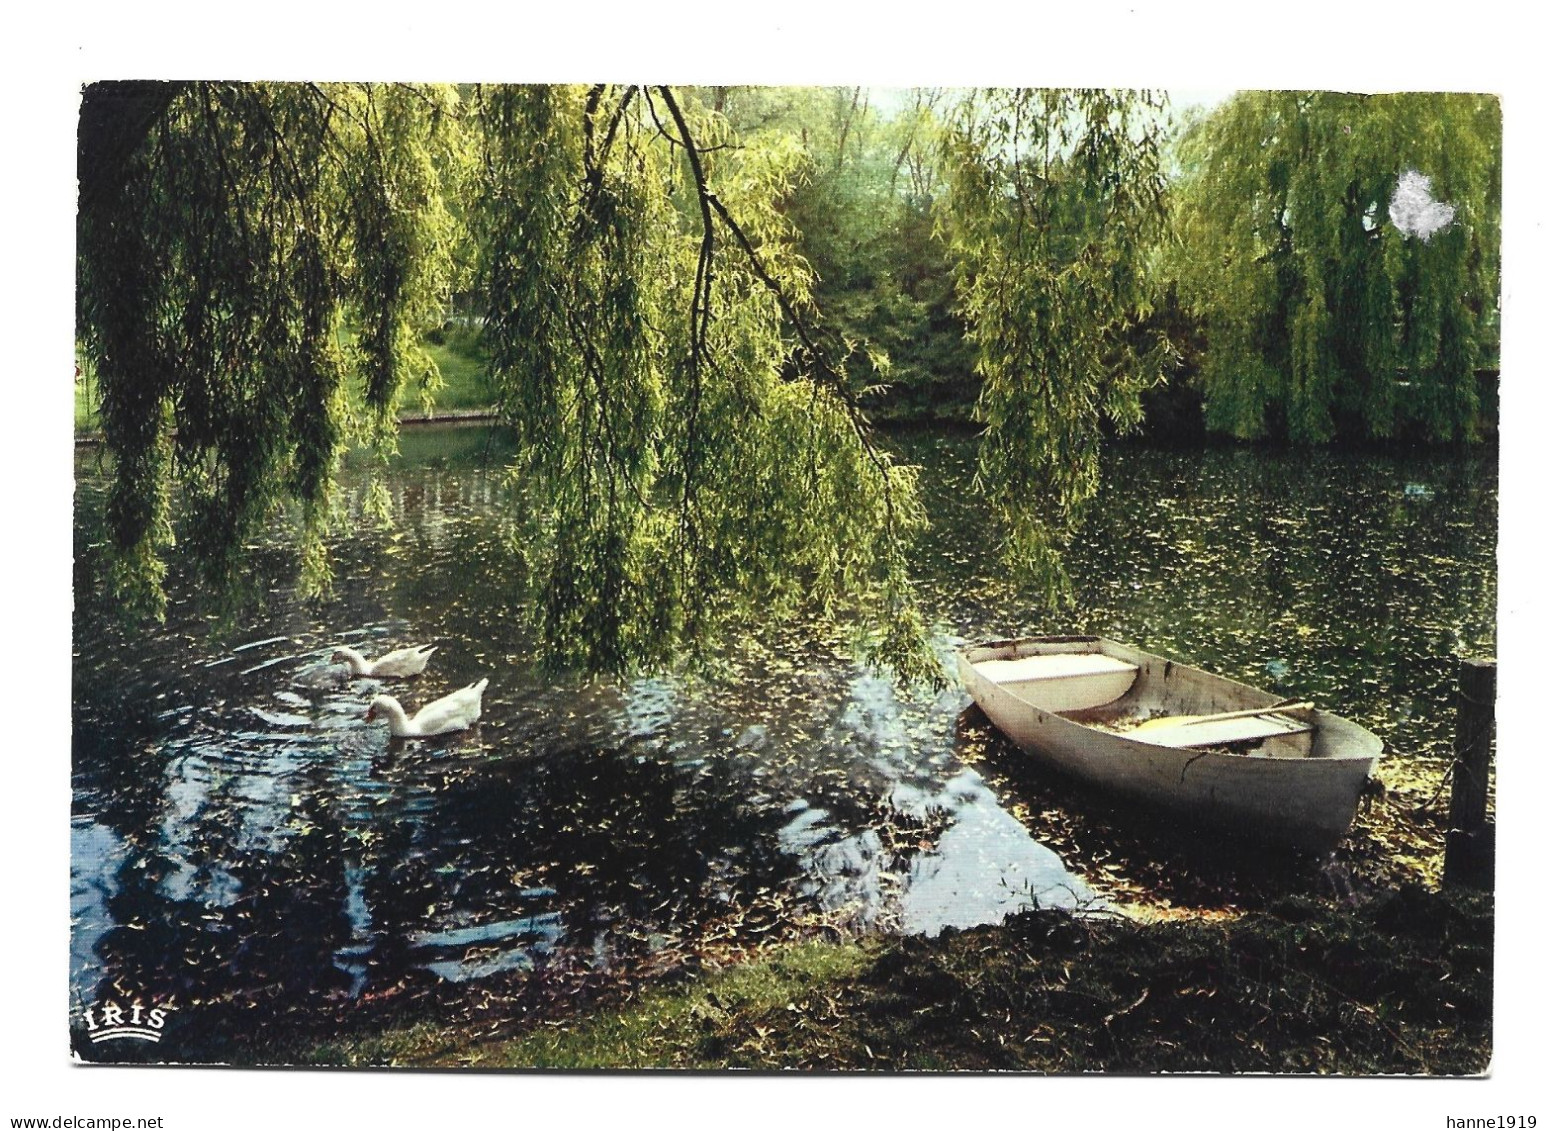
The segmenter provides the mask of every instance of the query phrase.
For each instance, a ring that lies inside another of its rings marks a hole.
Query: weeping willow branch
[[[913,483],[871,443],[856,404],[798,310],[803,262],[790,254],[787,227],[776,206],[791,174],[784,153],[730,144],[723,120],[687,104],[673,88],[594,87],[502,87],[479,92],[485,128],[481,201],[475,209],[489,310],[486,332],[501,400],[521,442],[516,467],[524,515],[521,528],[539,595],[534,607],[548,662],[593,671],[630,672],[712,652],[734,627],[777,622],[802,610],[826,616],[847,608],[871,636],[861,650],[909,676],[934,672],[927,631],[913,607],[903,558],[921,520]],[[791,375],[792,348],[811,373]],[[786,469],[804,464],[811,473],[790,477]],[[734,200],[715,191],[720,176]]]
[[[320,583],[327,570],[321,539],[336,456],[351,424],[344,391],[348,375],[368,370],[366,399],[384,422],[377,439],[387,438],[399,375],[412,360],[411,337],[446,292],[450,222],[439,199],[439,175],[452,164],[438,112],[454,94],[443,89],[301,84],[189,83],[88,87],[81,112],[82,195],[78,223],[78,337],[98,370],[105,444],[126,471],[115,480],[112,539],[126,592],[154,612],[161,603],[162,554],[172,544],[171,487],[179,484],[186,503],[183,539],[209,579],[224,587],[239,576],[242,555],[257,529],[287,499],[300,503],[304,517],[303,588]],[[347,317],[361,328],[359,352],[345,356],[334,332]]]
[[[946,225],[957,260],[957,290],[982,379],[976,414],[984,426],[976,481],[997,515],[1002,533],[1001,561],[1053,601],[1073,596],[1060,554],[1099,483],[1099,430],[1103,417],[1123,431],[1141,419],[1139,393],[1161,380],[1170,357],[1167,342],[1139,350],[1129,332],[1131,321],[1146,308],[1145,265],[1163,184],[1155,139],[1161,102],[1136,91],[977,91],[957,108],[943,140],[951,176]]]
[[[680,133],[680,143],[686,154],[694,177],[701,217],[702,234],[694,278],[694,288],[689,310],[691,340],[687,365],[691,386],[687,420],[687,449],[690,453],[698,451],[697,437],[702,398],[702,369],[709,353],[708,338],[711,314],[715,237],[706,179],[701,161],[686,122],[669,88],[663,87],[658,89]],[[694,520],[697,461],[689,458],[684,467],[681,500],[681,552],[685,555],[690,547],[696,552],[699,548],[698,526]]]
[[[720,199],[711,191],[688,126],[668,86],[659,91],[676,125],[694,177],[704,233],[700,261],[702,320],[701,332],[695,332],[692,364],[695,371],[706,348],[709,297],[708,292],[714,249],[714,216],[718,216],[744,253],[755,275],[774,297],[788,325],[793,329],[811,366],[826,387],[841,399],[854,433],[886,485],[887,531],[895,530],[896,517],[890,489],[892,468],[875,449],[868,423],[844,375],[831,365],[782,285],[767,271],[750,239]],[[693,310],[700,309],[700,292],[695,285]]]

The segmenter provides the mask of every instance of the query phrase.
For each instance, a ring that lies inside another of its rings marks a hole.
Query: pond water
[[[103,593],[99,524],[107,479],[93,450],[78,453],[74,649],[71,986],[78,1007],[111,993],[260,1012],[359,1000],[408,979],[473,983],[506,973],[563,967],[603,971],[715,938],[755,942],[803,919],[866,930],[924,932],[996,921],[1025,906],[1090,904],[1093,892],[1009,812],[1011,802],[960,757],[964,693],[910,695],[843,658],[841,645],[791,629],[731,650],[721,676],[591,683],[541,674],[521,603],[521,559],[505,517],[504,449],[496,432],[460,426],[407,431],[389,485],[396,526],[385,532],[364,526],[335,546],[336,591],[322,603],[299,601],[284,530],[253,550],[249,594],[236,614],[172,563],[168,620],[154,629],[123,623]],[[967,493],[975,447],[968,434],[930,430],[890,433],[888,441],[919,466],[934,526],[921,545],[915,573],[943,655],[964,639],[1042,631],[1095,631],[1271,689],[1321,702],[1377,730],[1398,759],[1444,758],[1452,729],[1454,656],[1493,649],[1497,482],[1495,453],[1389,455],[1121,448],[1109,452],[1101,501],[1068,557],[1078,604],[1055,614],[996,575],[980,509]],[[393,742],[362,717],[379,681],[334,679],[326,658],[342,642],[368,653],[429,641],[441,646],[424,677],[390,688],[411,706],[488,674],[484,719],[472,732],[427,742]],[[344,469],[342,507],[360,517],[369,472]]]

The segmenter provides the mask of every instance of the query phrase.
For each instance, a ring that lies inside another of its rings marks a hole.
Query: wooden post
[[[1449,828],[1446,837],[1444,883],[1491,889],[1493,885],[1495,826],[1486,820],[1487,793],[1494,732],[1494,711],[1496,692],[1496,661],[1491,658],[1462,659],[1459,672],[1460,705],[1456,732]]]

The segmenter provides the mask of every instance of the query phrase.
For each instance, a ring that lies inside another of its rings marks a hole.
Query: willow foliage
[[[1134,326],[1146,307],[1145,260],[1162,220],[1159,133],[1163,101],[1145,93],[1096,90],[995,90],[972,93],[956,108],[946,135],[947,229],[958,264],[958,292],[983,383],[976,412],[984,427],[976,480],[1003,523],[1005,564],[1051,593],[1067,592],[1059,551],[1098,486],[1101,419],[1125,431],[1141,420],[1140,393],[1162,379],[1170,353],[1162,340],[1140,351]]]
[[[1252,91],[1238,95],[1198,124],[1183,140],[1173,271],[1189,304],[1203,313],[1209,343],[1201,374],[1209,427],[1245,438],[1281,431],[1297,441],[1322,442],[1343,434],[1389,437],[1408,421],[1431,440],[1474,439],[1479,403],[1473,374],[1483,339],[1496,336],[1499,284],[1500,158],[1501,123],[1497,99],[1488,96],[1420,93],[1381,95]],[[1403,173],[1428,177],[1433,197],[1454,209],[1453,221],[1436,231],[1404,235],[1391,220],[1391,204]]]
[[[735,143],[722,116],[665,88],[508,86],[482,90],[478,96],[480,178],[473,207],[488,314],[486,332],[502,413],[524,442],[517,468],[543,637],[555,659],[595,671],[621,671],[702,649],[724,631],[807,607],[854,610],[873,631],[864,648],[908,677],[934,671],[924,626],[913,609],[904,556],[923,520],[910,474],[875,446],[832,354],[806,330],[811,279],[777,203],[788,191],[800,155],[776,139]]]
[[[80,126],[79,337],[98,374],[104,435],[119,471],[108,514],[123,589],[155,605],[176,487],[186,501],[179,527],[215,579],[237,575],[241,551],[276,505],[300,502],[309,578],[324,574],[323,536],[337,452],[357,438],[391,454],[398,401],[411,377],[431,397],[437,377],[416,343],[470,271],[502,417],[518,439],[513,478],[535,619],[549,660],[593,672],[625,672],[708,651],[725,634],[805,610],[864,626],[859,650],[907,679],[940,674],[905,566],[924,521],[911,468],[897,466],[868,430],[858,386],[843,367],[854,346],[822,328],[789,206],[811,157],[789,130],[735,136],[721,112],[669,87],[329,85],[322,84],[103,84],[87,89]],[[985,432],[980,480],[1006,525],[1010,561],[1048,586],[1060,580],[1056,548],[1096,485],[1099,420],[1131,425],[1165,351],[1136,352],[1130,319],[1142,313],[1142,248],[1157,221],[1160,184],[1153,99],[1116,92],[977,93],[963,101],[943,144],[961,306],[978,348]]]
[[[431,367],[417,345],[417,330],[438,317],[449,279],[453,226],[445,207],[445,181],[456,165],[449,88],[357,85],[108,83],[86,90],[80,136],[81,205],[78,222],[78,335],[99,379],[103,436],[118,469],[107,513],[124,597],[152,610],[161,604],[162,553],[173,539],[169,500],[175,482],[186,500],[185,536],[213,579],[227,584],[235,575],[241,550],[274,506],[289,498],[302,503],[311,581],[326,568],[320,549],[337,451],[352,429],[345,384],[357,378],[379,433],[388,430],[404,373]],[[346,321],[359,328],[353,345],[340,333]]]

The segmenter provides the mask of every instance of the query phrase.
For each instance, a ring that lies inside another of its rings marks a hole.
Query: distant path
[[[490,407],[478,409],[463,409],[436,411],[430,414],[415,413],[401,415],[398,419],[399,426],[406,426],[476,421],[493,421],[498,419],[498,412]]]

